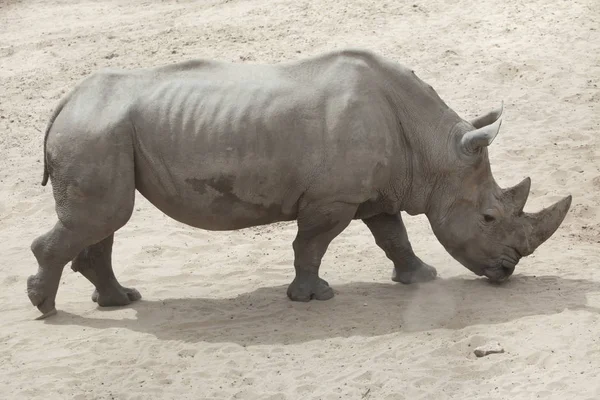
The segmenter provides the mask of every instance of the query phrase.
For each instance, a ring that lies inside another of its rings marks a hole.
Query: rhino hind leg
[[[36,274],[29,277],[27,281],[27,293],[32,304],[37,307],[43,315],[37,319],[46,318],[56,313],[55,300],[64,267],[67,263],[77,257],[77,264],[81,267],[82,259],[79,253],[105,235],[101,229],[88,227],[80,229],[74,229],[66,226],[59,220],[51,230],[35,239],[31,245],[31,249],[38,263],[38,270]],[[99,275],[106,278],[109,274],[105,272]],[[136,290],[131,296],[139,296]],[[114,230],[109,225],[106,229]]]
[[[70,261],[75,254],[72,249],[84,246],[84,240],[78,233],[64,226],[62,222],[58,221],[50,231],[36,238],[31,245],[31,249],[38,263],[38,273],[29,277],[27,281],[27,293],[32,304],[38,308],[42,315],[39,319],[47,317],[56,313],[55,304],[55,299],[64,266]]]
[[[347,204],[335,203],[321,206],[308,206],[300,209],[298,215],[298,233],[293,243],[294,255],[295,278],[288,288],[287,293],[288,297],[294,301],[308,302],[312,299],[321,300],[327,300],[334,297],[334,293],[328,282],[319,277],[319,270],[322,258],[332,240],[350,224],[357,208]]]
[[[90,281],[96,287],[92,295],[92,300],[102,307],[119,306],[127,305],[134,301],[141,299],[140,293],[135,289],[121,286],[114,274],[112,264],[112,253],[114,238],[114,233],[97,243],[89,246],[79,253],[72,263],[72,270],[80,273]]]
[[[64,266],[71,260],[78,259],[77,265],[81,267],[82,259],[79,254],[89,246],[95,247],[94,243],[111,234],[125,224],[126,220],[122,216],[116,220],[121,222],[116,226],[110,223],[106,225],[93,225],[86,223],[76,227],[66,226],[60,219],[51,230],[35,239],[31,245],[31,249],[38,263],[38,270],[36,274],[29,277],[27,281],[27,292],[31,303],[39,309],[43,314],[40,319],[56,314],[55,300]],[[89,211],[89,215],[93,215],[95,206],[91,205]],[[106,278],[109,273],[104,273],[99,275]],[[134,208],[132,202],[130,210]],[[95,262],[99,260],[94,257]],[[88,221],[93,219],[88,217]]]
[[[63,270],[66,264],[77,256],[77,252],[94,242],[98,240],[97,231],[85,229],[76,229],[66,226],[60,219],[50,231],[36,238],[31,245],[31,249],[38,263],[38,272],[27,279],[27,293],[32,304],[37,307],[42,314],[38,319],[46,318],[56,313],[55,300]]]
[[[407,284],[430,281],[436,278],[437,272],[435,268],[423,262],[414,252],[410,243],[406,229],[400,215],[380,214],[368,219],[363,220],[372,233],[378,246],[383,250],[388,258],[393,262],[394,266],[392,277],[393,281]]]
[[[102,250],[107,244],[110,249],[112,245],[112,234],[126,224],[133,211],[135,196],[135,184],[133,158],[132,152],[111,151],[116,147],[110,142],[105,146],[96,145],[95,151],[86,151],[85,142],[80,143],[65,134],[64,139],[53,145],[62,150],[54,154],[52,161],[51,177],[58,221],[50,231],[36,238],[31,245],[31,249],[38,263],[37,273],[27,279],[27,292],[30,300],[43,314],[41,319],[56,312],[55,300],[64,266],[77,257],[90,246],[94,257],[82,256],[93,263],[107,267],[110,253]],[[99,274],[96,267],[96,278],[106,278],[111,275],[106,271]],[[80,256],[75,266],[85,264]]]

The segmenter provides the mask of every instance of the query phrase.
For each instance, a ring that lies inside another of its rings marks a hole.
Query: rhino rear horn
[[[490,145],[498,134],[502,122],[503,106],[503,101],[500,107],[490,112],[471,121],[471,123],[476,129],[468,132],[464,134],[461,140],[462,147],[468,152],[472,153],[483,147],[486,147]]]
[[[526,213],[524,216],[531,226],[531,230],[526,241],[526,248],[523,255],[530,255],[534,250],[551,237],[561,224],[566,216],[571,204],[572,196],[569,195],[551,206],[537,213],[532,214]]]
[[[513,207],[515,214],[519,214],[522,212],[527,201],[530,190],[531,184],[531,179],[528,177],[522,181],[518,184],[510,188],[504,190],[504,197],[509,204]]]

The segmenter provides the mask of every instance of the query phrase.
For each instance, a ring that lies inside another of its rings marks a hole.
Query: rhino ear
[[[476,129],[478,129],[488,125],[490,125],[500,118],[503,112],[503,100],[500,107],[490,111],[486,114],[475,118],[470,121],[471,125]]]
[[[474,153],[479,149],[490,145],[498,134],[502,122],[503,106],[503,101],[501,105],[498,109],[492,111],[485,115],[474,119],[471,123],[476,129],[464,134],[461,140],[461,144],[464,150],[470,153]]]

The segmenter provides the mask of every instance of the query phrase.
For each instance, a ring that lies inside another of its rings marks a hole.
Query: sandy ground
[[[111,1],[3,1],[0,6],[0,393],[2,399],[383,399],[599,399],[600,395],[600,6],[597,0],[561,1],[442,0],[403,2],[389,0],[307,1],[303,0]],[[291,242],[296,231],[293,222],[226,233],[211,233],[181,225],[164,216],[139,195],[131,222],[116,234],[115,269],[123,284],[139,288],[145,299],[125,309],[99,310],[90,299],[92,285],[66,267],[57,299],[59,314],[43,323],[25,295],[25,279],[37,269],[29,248],[32,239],[50,228],[55,220],[51,188],[42,186],[42,131],[58,99],[85,75],[101,67],[147,67],[200,56],[239,62],[274,62],[293,59],[347,46],[368,48],[410,66],[466,119],[505,102],[506,121],[491,149],[492,170],[502,187],[512,185],[529,175],[534,181],[527,211],[536,210],[570,193],[574,196],[572,209],[559,231],[532,256],[522,260],[512,281],[501,287],[491,286],[452,260],[435,239],[424,217],[406,218],[410,236],[418,255],[438,268],[442,279],[427,285],[408,287],[390,282],[391,266],[362,223],[355,222],[333,242],[322,266],[323,275],[335,288],[337,296],[329,302],[291,303],[284,292],[293,275]],[[472,349],[491,340],[500,341],[506,353],[476,359]]]

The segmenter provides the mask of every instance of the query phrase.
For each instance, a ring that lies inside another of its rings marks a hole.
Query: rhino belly
[[[142,150],[136,150],[135,159],[135,171],[136,189],[155,206],[175,220],[196,227],[209,230],[233,230],[282,221],[287,221],[296,219],[297,203],[301,194],[290,175],[281,173],[283,166],[278,167],[271,161],[242,162],[235,158],[214,156],[219,151],[201,152],[195,157],[181,148],[180,152],[174,147],[166,147],[162,141],[160,146],[147,146]],[[179,153],[181,157],[167,157],[164,152]]]
[[[237,174],[230,171],[207,171],[187,169],[182,173],[177,173],[171,164],[169,172],[164,166],[156,167],[136,162],[136,189],[155,206],[170,217],[182,223],[203,229],[219,231],[240,229],[277,222],[296,219],[296,205],[297,199],[293,199],[291,193],[284,193],[268,184],[266,179],[248,180],[248,171]],[[251,191],[245,190],[252,187]]]

